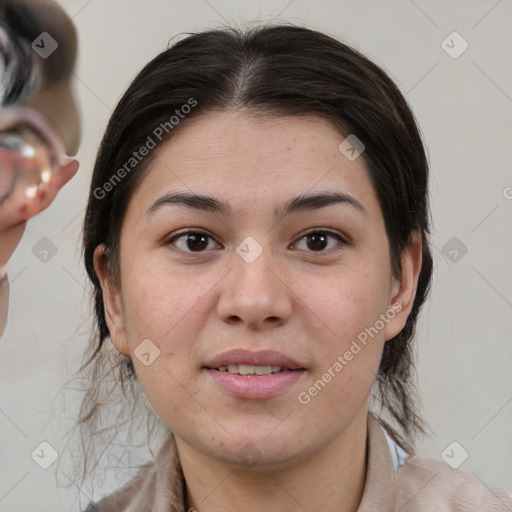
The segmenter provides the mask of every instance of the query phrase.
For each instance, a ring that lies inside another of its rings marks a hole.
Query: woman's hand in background
[[[0,113],[0,265],[5,265],[17,246],[23,234],[26,222],[50,205],[60,190],[78,171],[78,161],[67,156],[65,143],[52,122],[35,107],[18,106],[3,109]]]
[[[0,266],[5,265],[12,255],[22,237],[27,221],[48,207],[53,201],[61,189],[77,172],[79,165],[77,160],[69,158],[65,160],[53,171],[49,175],[47,180],[29,188],[23,187],[23,180],[16,176],[15,162],[2,160],[0,152]]]

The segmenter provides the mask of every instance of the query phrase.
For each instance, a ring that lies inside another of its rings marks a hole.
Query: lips
[[[249,372],[247,367],[270,367],[275,372],[279,366],[280,371],[305,370],[305,368],[296,361],[285,355],[277,351],[269,350],[254,352],[241,349],[233,349],[220,354],[205,362],[203,368],[222,371],[235,371],[242,374],[249,375],[258,373],[251,371]],[[234,367],[242,368],[242,373]]]
[[[307,374],[306,368],[296,361],[286,355],[274,350],[252,351],[241,349],[232,349],[207,360],[202,369],[205,375],[220,390],[230,396],[239,399],[250,399],[254,400],[267,399],[279,396],[297,386],[302,382]]]

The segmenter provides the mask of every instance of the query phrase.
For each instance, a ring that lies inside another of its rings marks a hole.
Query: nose
[[[240,251],[233,254],[230,270],[220,284],[221,288],[217,310],[220,318],[224,321],[231,324],[244,324],[252,329],[263,329],[284,324],[290,317],[293,309],[294,295],[290,284],[283,266],[271,252],[270,248],[261,246],[262,251],[255,259],[245,256],[243,249],[239,246]],[[250,247],[253,252],[254,247]]]

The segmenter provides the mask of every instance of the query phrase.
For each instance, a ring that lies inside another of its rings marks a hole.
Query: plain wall
[[[80,53],[76,76],[76,89],[83,118],[83,141],[78,155],[81,165],[78,175],[65,187],[51,207],[29,222],[23,239],[8,267],[11,281],[11,305],[6,333],[0,343],[0,512],[78,510],[78,486],[58,487],[72,481],[68,473],[53,465],[44,471],[32,460],[31,453],[44,440],[62,453],[76,413],[77,398],[61,392],[80,358],[91,327],[85,273],[80,256],[80,233],[95,154],[111,111],[137,71],[180,33],[261,19],[287,21],[325,31],[353,45],[384,68],[404,92],[420,124],[428,150],[431,166],[432,240],[435,262],[433,287],[417,331],[419,387],[425,416],[434,432],[417,443],[418,455],[441,460],[442,451],[455,440],[470,454],[460,468],[484,483],[512,490],[512,216],[511,128],[512,114],[512,1],[340,1],[306,0],[260,1],[191,0],[183,1],[83,0],[61,2],[76,24],[80,39]],[[467,50],[455,60],[445,52],[441,43],[455,30],[470,44]],[[51,260],[43,264],[31,250],[42,237],[49,238],[58,250]],[[89,497],[82,488],[81,503],[86,503]],[[460,257],[462,244],[468,252]],[[453,247],[460,259],[454,262]]]

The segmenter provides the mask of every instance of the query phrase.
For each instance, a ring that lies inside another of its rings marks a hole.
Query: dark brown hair
[[[432,260],[429,243],[428,184],[428,165],[424,147],[414,118],[402,94],[383,70],[353,48],[321,32],[286,24],[271,24],[249,29],[225,28],[189,35],[158,55],[141,70],[120,100],[110,119],[96,159],[83,231],[83,247],[86,270],[94,288],[94,302],[97,333],[91,343],[89,358],[85,365],[96,379],[101,379],[103,366],[112,373],[112,364],[117,364],[119,378],[112,383],[123,388],[130,378],[135,379],[130,361],[112,350],[112,344],[104,343],[110,334],[105,319],[102,291],[93,264],[93,252],[98,245],[106,244],[106,261],[112,281],[119,284],[119,236],[126,208],[153,156],[154,151],[106,193],[98,194],[154,130],[192,98],[198,103],[183,120],[161,140],[166,140],[192,118],[213,110],[239,109],[251,114],[264,116],[313,115],[326,119],[344,135],[353,134],[366,145],[363,157],[382,209],[389,243],[392,268],[397,277],[401,272],[401,254],[415,230],[422,235],[423,259],[414,305],[403,330],[386,344],[376,381],[374,397],[390,420],[382,419],[396,441],[410,453],[414,453],[412,445],[416,433],[425,431],[415,398],[412,340],[419,311],[428,293],[432,270]],[[94,382],[82,405],[82,424],[90,425],[98,421],[102,399],[98,394],[98,383]]]

